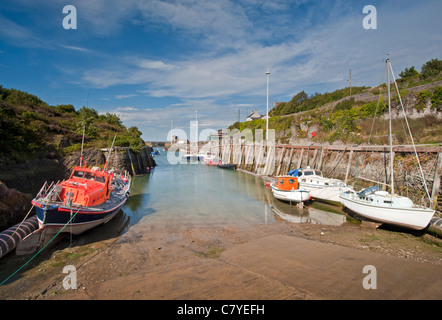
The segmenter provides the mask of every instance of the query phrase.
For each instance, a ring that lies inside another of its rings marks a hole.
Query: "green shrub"
[[[442,72],[442,60],[436,59],[432,59],[428,61],[422,66],[421,73],[421,78],[424,79],[431,77],[439,76]]]
[[[432,108],[436,108],[438,112],[439,111],[442,111],[442,86],[437,86],[439,87],[435,87],[431,98]]]
[[[430,90],[426,89],[427,90],[420,91],[417,95],[417,101],[415,105],[415,108],[420,111],[424,111],[426,105],[429,100],[432,96],[432,92]]]

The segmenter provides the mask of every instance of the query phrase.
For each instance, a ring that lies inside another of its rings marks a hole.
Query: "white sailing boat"
[[[323,176],[321,171],[312,169],[308,166],[304,169],[298,169],[290,171],[289,175],[296,177],[298,177],[299,188],[309,191],[311,197],[318,200],[326,202],[336,203],[340,204],[340,194],[347,191],[351,191],[354,189],[350,186],[347,186],[343,181],[336,179],[328,178]]]
[[[416,230],[421,230],[427,227],[435,212],[433,209],[414,204],[412,200],[406,197],[401,196],[394,194],[394,184],[393,157],[390,157],[391,189],[391,193],[380,190],[380,186],[375,186],[361,190],[360,192],[348,191],[340,195],[340,200],[343,206],[353,212],[363,217],[383,223],[395,225]],[[390,155],[393,154],[391,124],[391,106],[390,83],[390,70],[392,75],[404,114],[405,112],[389,58],[386,61],[387,67],[389,116],[390,116],[389,128],[390,134]],[[414,149],[416,155],[425,189],[431,204],[431,200],[417,153],[418,152]],[[411,139],[415,149],[414,141],[410,132]],[[405,116],[408,129],[410,131],[409,126]]]

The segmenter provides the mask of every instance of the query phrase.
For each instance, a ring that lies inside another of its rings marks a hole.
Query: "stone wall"
[[[113,168],[117,171],[125,171],[129,172],[132,176],[137,175],[149,173],[150,169],[156,165],[151,153],[153,151],[152,147],[144,147],[139,154],[135,153],[129,148],[118,148],[110,154],[109,167]],[[104,151],[104,156],[107,157],[108,153]]]

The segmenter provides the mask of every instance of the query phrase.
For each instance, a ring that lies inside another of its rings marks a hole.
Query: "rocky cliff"
[[[22,221],[31,207],[32,195],[27,193],[23,193],[15,189],[8,188],[5,184],[0,181],[0,231],[9,228],[9,227]]]
[[[108,167],[115,170],[117,172],[121,172],[128,171],[132,176],[137,175],[149,173],[150,168],[156,166],[156,164],[151,154],[153,150],[152,147],[146,147],[142,149],[140,153],[135,153],[129,148],[116,147],[112,151],[110,155]],[[83,151],[83,159],[89,167],[96,166],[103,168],[109,155],[107,149],[87,149]],[[80,164],[80,152],[78,151],[63,159],[63,165],[65,169],[65,176],[67,177],[70,173],[73,167]]]

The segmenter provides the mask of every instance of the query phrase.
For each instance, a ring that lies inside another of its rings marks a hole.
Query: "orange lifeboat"
[[[296,177],[288,176],[277,176],[276,181],[270,184],[274,197],[280,200],[292,202],[302,202],[307,201],[311,199],[309,192],[303,189],[299,189],[298,180]]]
[[[79,234],[111,219],[119,211],[126,201],[130,193],[130,185],[131,181],[130,176],[126,174],[122,175],[111,173],[113,172],[101,171],[95,167],[91,169],[86,167],[75,166],[69,179],[57,184],[48,186],[46,183],[37,195],[32,201],[35,206],[40,228],[46,228],[47,233],[68,232],[75,234]]]

